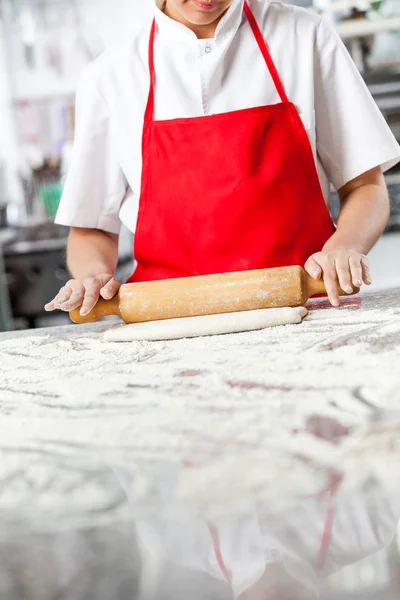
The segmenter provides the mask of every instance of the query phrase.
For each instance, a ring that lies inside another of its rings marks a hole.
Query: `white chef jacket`
[[[329,203],[330,183],[337,189],[368,170],[381,164],[384,171],[400,161],[400,148],[332,25],[326,19],[306,10],[270,0],[249,0],[249,4],[267,43],[289,99],[296,105],[310,139],[325,200]],[[148,47],[151,24],[150,18],[148,23],[117,48],[110,49],[87,68],[77,93],[76,112],[76,138],[68,175],[56,222],[68,226],[96,228],[118,234],[122,221],[131,231],[135,231],[140,196],[142,163],[141,148],[144,113],[149,89]],[[209,115],[281,102],[243,10],[243,0],[234,0],[219,24],[214,39],[199,40],[191,30],[167,17],[159,8],[155,6],[157,29],[155,43],[156,91],[155,98],[155,118],[162,120]],[[206,138],[203,152],[207,152]]]

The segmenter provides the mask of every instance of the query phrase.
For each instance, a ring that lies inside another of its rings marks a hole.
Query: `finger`
[[[120,285],[118,281],[113,278],[107,283],[107,284],[102,287],[100,291],[100,295],[105,299],[110,299],[114,297],[117,293],[120,287]]]
[[[349,259],[349,264],[351,273],[351,277],[353,285],[358,288],[362,287],[363,277],[363,271],[361,262],[363,258],[359,255],[351,255]]]
[[[56,308],[54,302],[54,298],[51,302],[47,303],[44,307],[45,311],[50,312],[55,310]]]
[[[343,252],[336,258],[335,265],[337,276],[341,289],[345,292],[349,294],[353,292],[350,267],[349,261],[349,257],[347,252]]]
[[[309,275],[315,279],[320,279],[322,275],[322,269],[321,267],[316,260],[313,255],[306,262],[304,267],[306,271]]]
[[[55,303],[57,296],[55,298],[44,306],[45,311],[51,312],[49,311],[54,311],[56,307],[55,308]]]
[[[86,288],[82,305],[80,312],[81,316],[85,316],[93,309],[99,298],[100,288],[99,284],[93,283]]]
[[[338,283],[336,269],[334,264],[327,263],[323,268],[323,273],[324,281],[327,293],[329,300],[334,307],[338,307],[340,304],[338,289]]]
[[[69,286],[68,284],[62,288],[56,296],[50,303],[45,306],[45,310],[49,311],[53,310],[58,309],[63,302],[67,301],[70,296],[72,292],[72,290]]]
[[[82,289],[82,284],[78,281],[72,279],[61,289],[57,298],[56,307],[60,309],[62,305],[66,302],[68,302],[71,296],[74,292]]]
[[[83,285],[81,287],[73,292],[68,300],[62,304],[60,308],[64,311],[69,312],[82,305],[83,300],[85,292]]]
[[[369,261],[367,257],[363,256],[361,261],[362,273],[362,278],[365,284],[367,285],[371,285],[372,283],[372,279],[370,269]]]

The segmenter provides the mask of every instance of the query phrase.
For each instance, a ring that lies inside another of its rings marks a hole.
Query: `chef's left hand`
[[[336,248],[334,249],[326,250],[313,254],[307,261],[305,265],[305,270],[315,279],[319,279],[323,277],[329,299],[332,305],[336,307],[340,305],[337,284],[339,282],[341,288],[347,293],[351,294],[353,291],[353,286],[359,288],[364,283],[368,285],[372,283],[370,272],[369,262],[366,256],[355,250],[344,248]]]

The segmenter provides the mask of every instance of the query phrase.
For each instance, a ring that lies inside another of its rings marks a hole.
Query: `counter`
[[[352,546],[335,540],[335,551],[326,558],[327,572],[390,544],[396,529],[400,483],[400,292],[349,299],[341,310],[330,309],[325,301],[313,301],[311,315],[301,324],[256,332],[169,342],[115,344],[102,342],[102,334],[109,323],[0,334],[0,491],[0,591],[2,600],[46,599],[173,598],[229,598],[228,587],[211,562],[186,558],[197,554],[199,523],[227,523],[256,515],[264,533],[287,528],[296,532],[298,552],[309,572],[307,581],[318,579],[316,565],[329,497],[333,494],[347,516],[354,497],[361,498],[378,539],[342,558],[338,549]],[[313,548],[303,545],[307,511],[318,516]],[[347,534],[358,540],[360,530],[367,531],[366,522],[348,518]],[[287,531],[273,543],[266,562],[287,547]],[[164,543],[173,566],[166,570],[159,556]],[[242,539],[227,536],[238,550]],[[244,559],[238,557],[226,560],[240,566]],[[200,588],[214,590],[208,595],[200,595]],[[354,514],[365,514],[359,507]]]

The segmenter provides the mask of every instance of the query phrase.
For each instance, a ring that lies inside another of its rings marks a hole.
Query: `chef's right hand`
[[[101,296],[103,298],[108,300],[114,297],[117,293],[120,287],[119,282],[110,274],[101,274],[80,280],[71,280],[64,286],[53,300],[45,306],[45,311],[52,311],[58,309],[67,312],[69,312],[81,306],[80,314],[83,316],[87,315],[93,308]]]

